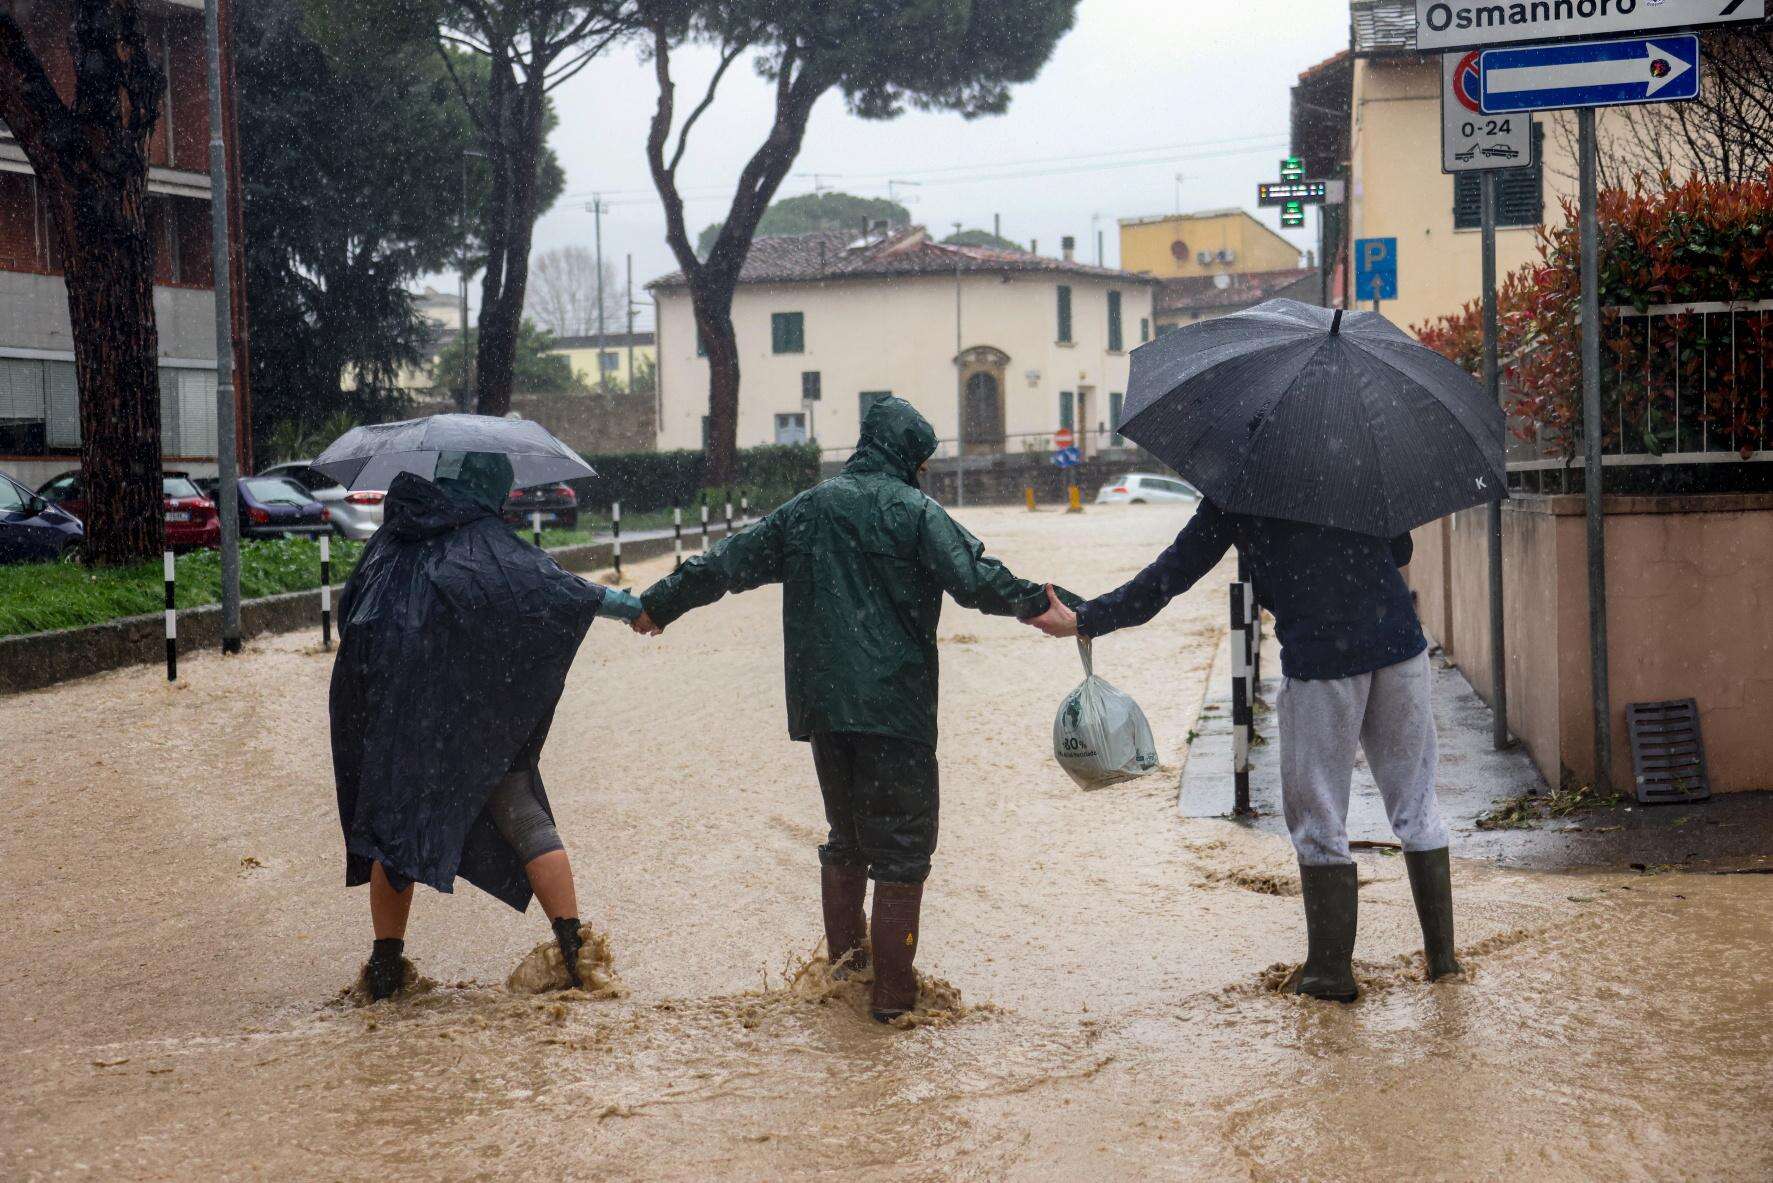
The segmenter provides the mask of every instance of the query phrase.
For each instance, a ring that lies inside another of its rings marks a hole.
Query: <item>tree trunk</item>
[[[737,417],[741,376],[739,354],[731,313],[734,291],[733,285],[698,284],[691,287],[692,304],[707,356],[710,381],[709,411],[704,482],[705,487],[731,487],[739,477],[736,448]]]
[[[498,142],[489,144],[496,176],[486,235],[487,265],[483,283],[477,354],[477,411],[485,415],[504,415],[511,409],[516,351],[527,291],[529,259],[536,216],[537,170],[544,132],[545,92],[538,78],[517,88],[510,80],[508,68],[494,64],[494,79],[504,78],[504,85],[495,84],[492,108],[498,112]]]

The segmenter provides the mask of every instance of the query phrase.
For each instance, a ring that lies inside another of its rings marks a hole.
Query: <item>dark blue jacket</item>
[[[1369,672],[1414,657],[1427,647],[1410,594],[1398,569],[1409,562],[1413,546],[1407,534],[1388,540],[1334,528],[1227,512],[1203,499],[1190,523],[1155,561],[1122,587],[1085,603],[1077,610],[1079,631],[1090,638],[1144,623],[1209,572],[1233,545],[1248,561],[1258,603],[1274,615],[1284,675],[1299,679],[1335,679]]]

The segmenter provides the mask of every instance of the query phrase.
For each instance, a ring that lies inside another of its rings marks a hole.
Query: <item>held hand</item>
[[[657,636],[662,635],[663,630],[653,622],[649,615],[643,611],[640,616],[630,622],[630,627],[636,634],[644,636]]]
[[[1026,622],[1051,637],[1060,638],[1077,636],[1077,615],[1059,599],[1050,583],[1046,587],[1049,605],[1048,610]]]

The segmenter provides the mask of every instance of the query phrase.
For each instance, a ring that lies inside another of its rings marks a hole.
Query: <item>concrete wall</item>
[[[1606,530],[1610,680],[1614,787],[1629,792],[1632,768],[1623,711],[1629,702],[1697,698],[1712,784],[1717,793],[1773,787],[1773,677],[1773,494],[1686,497],[1608,497]],[[1551,784],[1566,775],[1586,784],[1594,775],[1587,599],[1586,528],[1580,496],[1516,496],[1503,514],[1504,602],[1509,724]],[[1417,596],[1423,623],[1486,701],[1493,701],[1489,667],[1487,559],[1484,512],[1476,509],[1416,531],[1418,555],[1405,575]],[[1445,560],[1437,563],[1438,534],[1446,539]]]
[[[825,448],[848,448],[859,434],[859,394],[887,390],[917,405],[944,440],[956,437],[958,425],[955,280],[951,277],[906,277],[883,280],[742,286],[733,305],[743,372],[737,443],[742,447],[774,443],[774,415],[802,412],[802,371],[820,372],[823,398],[816,405],[812,429]],[[989,345],[1009,355],[1003,386],[1005,433],[1048,433],[1059,426],[1059,391],[1092,391],[1085,421],[1091,429],[1109,421],[1109,393],[1126,391],[1128,352],[1139,344],[1140,321],[1151,316],[1152,288],[1141,281],[1109,282],[1082,275],[1016,274],[964,278],[961,296],[962,350]],[[657,295],[662,416],[659,431],[660,449],[701,448],[701,417],[707,413],[708,361],[696,355],[696,333],[687,290],[662,288]],[[805,314],[805,353],[776,355],[771,350],[771,313],[796,311]],[[1072,343],[1057,343],[1056,289],[1062,282],[1072,288]],[[1108,351],[1107,292],[1121,292],[1123,350]],[[1005,447],[1018,451],[1022,444],[1012,437]]]

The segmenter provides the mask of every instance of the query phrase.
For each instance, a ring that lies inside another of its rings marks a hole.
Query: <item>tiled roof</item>
[[[1416,14],[1413,0],[1351,0],[1352,47],[1356,55],[1416,51]]]
[[[1225,288],[1218,287],[1216,276],[1188,277],[1161,281],[1154,303],[1154,311],[1159,314],[1243,307],[1286,295],[1310,303],[1318,298],[1319,273],[1314,269],[1290,269],[1227,275]],[[1291,291],[1296,287],[1304,291]]]
[[[1155,282],[1149,276],[1012,250],[973,246],[949,246],[933,241],[922,227],[911,226],[860,244],[856,232],[818,232],[795,236],[765,236],[754,239],[740,276],[740,284],[848,280],[920,275],[952,275],[958,270],[970,274],[1043,273],[1071,275],[1132,284]],[[681,287],[686,283],[681,271],[651,281],[649,288]]]

